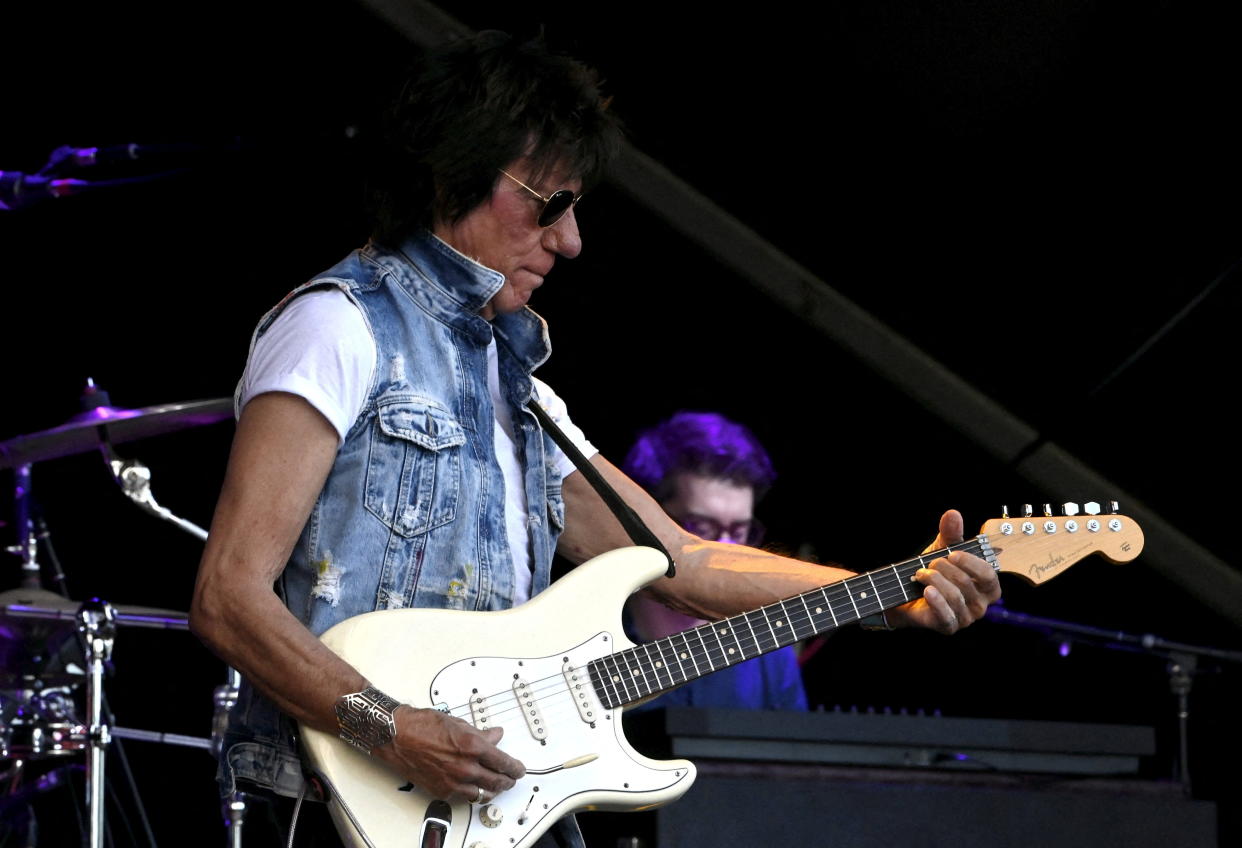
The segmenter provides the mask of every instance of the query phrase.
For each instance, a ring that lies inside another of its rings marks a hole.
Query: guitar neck
[[[599,699],[611,709],[659,694],[686,682],[914,600],[922,595],[922,585],[911,580],[912,575],[932,561],[954,550],[965,550],[995,564],[995,557],[985,535],[800,594],[748,612],[700,626],[594,660],[590,665],[590,674]]]

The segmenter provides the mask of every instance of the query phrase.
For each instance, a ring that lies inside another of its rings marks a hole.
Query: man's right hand
[[[432,709],[417,709],[404,704],[393,713],[397,731],[393,743],[374,750],[371,755],[386,762],[426,793],[439,800],[476,802],[489,800],[514,785],[526,772],[523,764],[496,747],[503,735],[503,728],[490,728],[481,732],[462,720]]]

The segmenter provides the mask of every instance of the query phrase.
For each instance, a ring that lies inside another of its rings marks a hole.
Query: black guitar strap
[[[543,428],[566,454],[611,510],[635,545],[651,547],[664,555],[668,562],[666,577],[675,577],[675,564],[671,556],[653,532],[645,525],[641,519],[604,479],[599,472],[553,421],[532,397],[527,404]]]

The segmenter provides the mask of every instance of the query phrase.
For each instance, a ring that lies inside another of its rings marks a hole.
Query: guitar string
[[[749,622],[749,616],[763,615],[765,611],[779,606],[785,613],[784,619],[790,623],[790,631],[796,635],[801,626],[810,625],[812,629],[804,636],[800,636],[785,644],[792,644],[817,633],[825,632],[833,627],[817,627],[814,615],[809,615],[809,610],[789,612],[784,605],[818,593],[823,594],[835,627],[839,621],[834,608],[839,605],[848,610],[855,605],[850,593],[844,585],[867,576],[874,586],[874,576],[883,572],[892,572],[886,579],[898,581],[884,590],[876,589],[881,595],[888,595],[877,603],[880,610],[905,603],[904,583],[896,577],[902,568],[910,569],[917,562],[920,568],[931,561],[958,550],[967,550],[980,554],[986,547],[986,537],[980,536],[935,551],[931,551],[904,561],[870,571],[781,600],[757,609],[742,613],[627,649],[595,658],[578,668],[586,671],[591,662],[598,662],[608,658],[618,659],[627,656],[638,656],[638,652],[669,641],[676,636],[700,632],[704,629],[715,629],[726,623],[730,632],[736,634],[732,624],[737,621]],[[647,686],[648,690],[645,694],[636,686],[637,681],[617,681],[625,691],[628,703],[656,694],[680,684],[774,649],[781,643],[770,635],[768,639],[751,638],[751,642],[757,650],[755,654],[727,662],[724,649],[714,652],[709,648],[699,649],[691,648],[689,655],[694,663],[702,659],[709,667],[710,671],[691,676],[682,669],[682,680],[676,680],[667,661],[661,659],[670,685],[666,686],[659,680],[659,673],[654,666],[649,666],[651,675],[656,678],[658,687]],[[569,685],[562,675],[555,674],[527,683],[537,702],[569,692]],[[513,691],[502,691],[481,697],[485,703],[508,696],[515,699],[514,706],[501,709],[490,715],[500,715],[522,708]],[[473,715],[470,702],[449,709],[449,714],[462,718]],[[743,641],[733,634],[732,642],[739,647],[743,647]],[[866,615],[855,615],[846,619],[845,623],[851,623]],[[641,663],[626,664],[626,669],[643,668]],[[636,697],[628,697],[631,688],[640,693]],[[844,605],[843,601],[849,601],[849,606]],[[656,647],[657,654],[663,653]],[[771,647],[763,647],[770,642]],[[595,691],[594,681],[591,689]],[[681,654],[675,650],[674,655]]]
[[[752,645],[758,653],[764,653],[784,643],[791,644],[810,635],[828,629],[815,621],[827,623],[823,609],[827,607],[835,625],[855,621],[858,616],[852,593],[844,584],[857,581],[857,577],[866,577],[878,599],[860,597],[869,613],[872,605],[885,610],[912,599],[899,575],[903,569],[910,572],[943,554],[945,550],[937,550],[908,561],[874,571],[714,623],[704,625],[610,655],[616,671],[630,671],[630,680],[612,673],[610,683],[615,690],[637,690],[641,698],[656,690],[647,683],[648,692],[641,691],[638,671],[646,671],[656,678],[660,689],[665,689],[664,678],[673,686],[747,658],[730,657],[723,645],[718,649],[712,645],[720,639],[704,639],[703,635],[711,630],[713,638],[723,634],[746,654]],[[799,602],[818,593],[825,595],[825,604],[817,604],[818,613],[812,617],[806,604],[799,610]],[[782,626],[787,622],[794,639],[777,633],[767,612],[782,613],[778,621]],[[955,546],[953,550],[983,547],[972,540]],[[750,631],[755,634],[750,638],[735,636],[737,631]],[[688,661],[696,669],[692,676],[685,668]],[[697,635],[700,646],[689,644]],[[683,636],[681,648],[673,640]],[[836,616],[835,609],[841,609],[842,616]]]
[[[800,629],[810,623],[811,629],[806,635],[830,629],[817,627],[813,618],[806,615],[807,611],[790,613],[783,607],[786,603],[803,599],[818,592],[825,595],[829,609],[840,606],[845,611],[854,605],[844,584],[855,581],[859,578],[870,575],[869,580],[874,587],[874,576],[880,574],[882,580],[887,579],[889,583],[883,593],[886,597],[882,598],[879,607],[884,608],[901,604],[908,597],[901,582],[897,583],[895,590],[892,582],[903,567],[909,569],[916,563],[920,565],[937,558],[949,551],[983,547],[980,539],[976,538],[960,543],[949,548],[930,552],[903,562],[858,575],[852,578],[812,590],[797,596],[779,601],[760,609],[739,614],[720,621],[701,626],[702,628],[715,627],[723,623],[732,624],[736,621],[763,615],[765,610],[779,607],[784,610],[792,631],[796,635]],[[677,680],[667,662],[664,663],[665,670],[663,676],[671,682],[666,686],[660,678],[660,673],[651,663],[650,651],[655,645],[655,654],[664,657],[658,643],[671,641],[672,637],[665,638],[597,658],[592,661],[600,661],[607,658],[612,658],[617,669],[624,663],[626,670],[630,671],[632,679],[628,681],[622,680],[614,682],[614,687],[619,692],[623,689],[627,699],[625,703],[643,698],[694,678],[682,670],[682,680]],[[531,684],[531,692],[536,694],[536,698],[541,699],[561,694],[569,689],[562,676],[550,675]],[[705,650],[692,649],[691,653],[694,663],[703,659],[712,671],[734,664],[740,660],[735,658],[730,663],[722,650],[714,651],[709,648]],[[776,647],[780,643],[770,634],[768,638],[750,640],[759,653],[764,653]],[[658,686],[654,687],[644,680],[647,691],[643,692],[638,680],[639,675],[648,670],[656,680]],[[482,697],[486,701],[513,695],[511,692],[501,692]],[[450,712],[454,714],[461,712],[470,713],[470,703],[453,708]],[[631,655],[639,660],[635,663],[615,662]],[[744,648],[744,641],[734,636],[732,640],[735,645]],[[551,691],[552,686],[540,685],[550,681],[555,681],[555,691]],[[648,654],[646,664],[639,656],[640,651]],[[849,616],[844,623],[852,623],[858,616]],[[834,611],[831,615],[835,625],[839,620]],[[693,628],[677,636],[697,631],[701,628]],[[630,697],[630,689],[638,693],[636,697]],[[893,572],[886,578],[881,572]],[[794,642],[807,637],[798,635]],[[515,706],[506,709],[516,709],[519,707]],[[848,607],[844,601],[850,601]]]
[[[766,616],[766,610],[780,607],[788,620],[796,641],[806,636],[797,635],[809,622],[811,629],[806,635],[827,630],[816,625],[813,617],[797,610],[791,615],[783,605],[793,600],[800,600],[817,592],[824,594],[829,608],[840,607],[848,624],[857,618],[858,608],[844,584],[858,581],[858,577],[866,577],[874,592],[880,596],[879,607],[885,609],[899,605],[910,598],[898,576],[903,569],[913,573],[916,563],[921,567],[926,561],[935,559],[949,551],[983,547],[979,540],[973,539],[947,549],[929,552],[908,561],[861,574],[853,578],[823,587],[764,607],[734,616],[726,620],[730,625],[739,619],[747,622],[747,629],[753,632],[752,623],[759,623],[759,616]],[[619,693],[624,692],[626,703],[659,693],[703,674],[689,675],[684,668],[685,658],[679,657],[671,642],[672,637],[667,637],[597,659],[613,658],[615,669],[630,671],[631,679],[614,681],[612,688]],[[554,675],[535,682],[530,691],[536,700],[545,700],[568,691],[569,685],[560,683],[563,679]],[[737,663],[738,659],[729,660],[724,653],[709,649],[701,651],[693,648],[688,657],[695,663],[703,659],[712,671]],[[781,643],[773,631],[768,636],[752,638],[749,642],[756,648],[756,655],[773,649]],[[664,649],[660,647],[661,642],[668,643],[677,662],[673,665],[664,660]],[[515,706],[495,711],[489,715],[499,715],[521,708],[515,698]],[[748,650],[743,640],[734,635],[732,641],[743,650]],[[512,693],[499,693],[490,698],[510,697]],[[654,687],[646,678],[648,673],[657,681]],[[635,658],[638,662],[626,662],[623,658],[628,655]],[[876,584],[877,577],[886,587],[881,590]],[[653,648],[660,661],[653,661],[651,655]],[[557,681],[551,686],[538,686],[548,681]],[[840,622],[835,613],[831,613],[835,625]],[[852,607],[856,615],[845,617]],[[469,713],[469,704],[459,710]],[[869,604],[876,603],[872,600],[863,599]],[[680,681],[675,671],[681,671]],[[638,694],[631,698],[631,690]],[[736,633],[736,629],[731,626],[730,631]],[[715,622],[712,628],[722,622]],[[695,628],[685,633],[695,632]],[[669,681],[666,685],[662,677]],[[823,619],[822,610],[819,616]]]

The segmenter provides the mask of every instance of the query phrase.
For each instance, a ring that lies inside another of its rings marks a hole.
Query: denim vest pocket
[[[563,495],[561,489],[548,490],[547,500],[548,515],[551,525],[558,534],[564,530],[565,520],[565,504]]]
[[[455,519],[462,479],[461,447],[466,441],[465,431],[445,407],[422,397],[400,396],[380,399],[370,443],[365,484],[365,508],[395,532],[406,537],[416,536]]]

